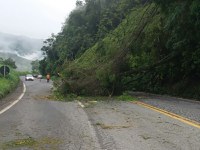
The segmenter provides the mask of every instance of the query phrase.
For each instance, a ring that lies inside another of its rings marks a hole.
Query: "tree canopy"
[[[193,97],[200,97],[200,86],[199,88],[200,79],[200,4],[199,0],[184,0],[180,1],[164,0],[87,0],[84,1],[77,0],[76,7],[65,21],[61,30],[57,35],[53,35],[45,41],[42,50],[44,53],[45,57],[42,61],[41,59],[39,69],[45,73],[49,72],[53,75],[61,74],[62,85],[58,87],[58,91],[64,94],[71,92],[78,94],[102,94],[107,95],[118,94],[123,91],[128,90],[136,90],[160,93],[168,93],[178,95]]]
[[[0,64],[7,65],[13,68],[14,69],[18,68],[17,67],[14,60],[12,58],[8,58],[4,60],[4,59],[0,57]]]

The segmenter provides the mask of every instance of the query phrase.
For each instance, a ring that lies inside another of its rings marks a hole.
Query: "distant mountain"
[[[31,71],[32,67],[31,64],[31,60],[26,59],[18,56],[16,54],[6,53],[1,53],[0,51],[0,57],[5,58],[3,59],[12,58],[14,60],[17,67],[17,70],[22,71]]]
[[[40,50],[43,44],[43,40],[41,39],[34,39],[27,37],[23,36],[19,36],[3,33],[0,32],[0,57],[5,58],[11,57],[14,61],[15,60],[17,66],[19,70],[31,70],[31,67],[30,62],[33,60],[40,59],[42,58],[42,54],[41,50]]]

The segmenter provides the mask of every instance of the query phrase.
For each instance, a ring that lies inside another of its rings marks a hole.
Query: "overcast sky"
[[[22,35],[34,38],[40,38],[44,39],[48,38],[51,34],[52,33],[58,33],[61,29],[62,25],[69,14],[75,7],[76,0],[0,0],[0,32],[9,33],[18,35]]]

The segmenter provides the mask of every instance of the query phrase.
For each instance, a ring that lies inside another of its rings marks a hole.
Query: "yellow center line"
[[[153,106],[142,102],[136,101],[138,102],[131,102],[137,104],[144,107],[155,111],[170,117],[174,119],[178,120],[189,125],[200,129],[200,123],[196,121],[192,120],[189,119],[178,115],[167,111]]]

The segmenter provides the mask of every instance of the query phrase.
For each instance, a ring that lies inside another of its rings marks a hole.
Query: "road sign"
[[[0,68],[0,72],[4,77],[9,74],[10,70],[9,67],[4,65],[5,66],[1,66]]]

